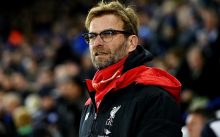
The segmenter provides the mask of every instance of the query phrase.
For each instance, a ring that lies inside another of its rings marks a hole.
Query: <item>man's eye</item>
[[[88,38],[91,39],[95,38],[97,36],[95,34],[91,33],[92,34],[88,34]]]
[[[107,36],[112,36],[113,32],[110,30],[102,32],[102,34],[100,35]]]

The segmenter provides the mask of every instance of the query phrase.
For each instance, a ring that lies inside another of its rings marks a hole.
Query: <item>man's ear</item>
[[[128,38],[128,52],[131,52],[135,50],[138,44],[138,37],[135,35],[130,35]]]

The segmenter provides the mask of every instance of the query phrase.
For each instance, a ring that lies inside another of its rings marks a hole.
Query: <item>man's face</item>
[[[89,47],[90,49],[91,57],[93,64],[94,65],[96,69],[102,69],[108,67],[108,66],[116,63],[123,58],[128,55],[129,51],[128,53],[127,39],[124,34],[118,34],[111,36],[113,37],[111,41],[109,42],[105,42],[101,39],[100,35],[97,36],[93,43],[90,43]],[[103,31],[106,30],[112,29],[115,30],[122,30],[123,32],[123,21],[118,17],[114,15],[112,15],[108,14],[110,15],[105,15],[98,17],[93,18],[90,24],[89,31],[90,32],[96,33],[98,34]]]
[[[190,137],[200,137],[201,131],[203,127],[205,122],[205,118],[202,116],[198,114],[191,114],[187,117],[187,121],[186,121],[189,134]]]

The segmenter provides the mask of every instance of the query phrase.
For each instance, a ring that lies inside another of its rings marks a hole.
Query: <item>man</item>
[[[155,68],[145,67],[144,62],[152,60],[152,55],[141,46],[138,45],[137,27],[138,21],[137,16],[133,9],[124,6],[117,1],[115,2],[105,3],[101,2],[95,7],[90,10],[85,23],[89,33],[82,34],[88,43],[91,54],[92,61],[97,70],[93,80],[86,80],[87,87],[91,98],[86,103],[81,118],[80,133],[80,137],[155,137],[182,137],[181,128],[179,124],[179,111],[178,102],[181,85],[174,77],[163,71]]]
[[[202,130],[207,122],[210,120],[211,120],[215,117],[213,112],[212,111],[205,108],[197,108],[195,109],[190,111],[186,119],[186,126],[188,133],[189,137],[201,137]]]

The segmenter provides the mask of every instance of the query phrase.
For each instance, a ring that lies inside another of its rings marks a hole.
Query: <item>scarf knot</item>
[[[112,81],[120,77],[121,73],[120,69],[119,71],[118,69],[110,78],[99,81],[101,82],[96,82],[94,79],[92,82],[92,86],[97,93],[101,92],[103,89],[104,91],[104,89],[106,86],[108,84]]]

